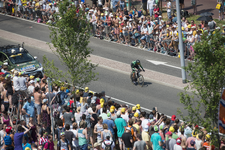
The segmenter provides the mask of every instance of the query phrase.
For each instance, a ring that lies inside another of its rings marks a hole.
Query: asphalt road
[[[95,38],[91,38],[89,46],[94,50],[92,54],[115,60],[129,64],[133,61],[137,59],[141,60],[142,66],[145,68],[159,72],[171,75],[178,77],[181,77],[181,70],[179,69],[161,65],[155,65],[145,60],[151,60],[158,61],[167,62],[168,65],[171,65],[176,67],[180,67],[180,59],[178,58],[168,56],[146,51],[146,50],[139,49],[110,42],[100,40]],[[49,37],[50,32],[47,26],[44,26],[36,23],[30,22],[25,21],[10,17],[6,16],[0,14],[0,29],[7,31],[25,36],[43,41],[47,42],[51,42],[50,38]],[[188,63],[188,61],[185,62]]]
[[[179,103],[179,98],[178,93],[183,91],[175,88],[170,87],[150,81],[147,80],[144,86],[145,87],[135,86],[130,82],[129,75],[125,73],[121,72],[117,72],[113,70],[105,68],[98,67],[96,71],[99,72],[98,81],[94,81],[87,85],[90,89],[100,93],[102,90],[106,91],[106,94],[110,96],[130,103],[135,104],[139,103],[143,107],[150,109],[154,107],[158,107],[159,112],[166,114],[170,116],[177,113],[177,108],[183,109],[183,105]],[[52,54],[52,53],[40,51],[41,50],[32,47],[26,46],[25,47],[33,56],[37,56],[39,61],[42,63],[42,58],[44,54],[51,60],[55,60],[55,65],[59,67],[59,69],[64,70],[65,68],[61,64],[56,55]],[[0,46],[10,44],[21,44],[5,40],[0,38]],[[183,113],[186,114],[186,112]]]

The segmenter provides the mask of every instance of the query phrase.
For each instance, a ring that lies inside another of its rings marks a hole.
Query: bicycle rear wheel
[[[144,84],[144,79],[143,75],[140,74],[138,80],[138,84],[142,87]]]
[[[134,85],[133,80],[133,72],[131,72],[130,77],[132,85],[133,83]]]

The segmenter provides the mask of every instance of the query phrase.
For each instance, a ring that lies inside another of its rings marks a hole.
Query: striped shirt
[[[41,137],[39,141],[39,145],[41,145],[46,142],[48,141],[48,139],[43,137]]]

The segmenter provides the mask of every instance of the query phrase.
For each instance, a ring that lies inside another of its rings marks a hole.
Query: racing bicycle
[[[135,73],[135,77],[137,80],[137,84],[141,86],[142,88],[144,84],[144,78],[142,74],[140,74],[141,70],[139,69],[140,70],[136,70]],[[130,77],[132,83],[134,84],[133,81],[133,72],[131,72]]]

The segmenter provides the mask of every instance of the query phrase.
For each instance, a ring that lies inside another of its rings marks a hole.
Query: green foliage
[[[44,54],[43,59],[43,63],[45,75],[52,79],[55,79],[52,81],[53,85],[61,86],[62,84],[63,83],[59,80],[65,77],[66,75],[66,74],[62,72],[64,71],[59,70],[54,64],[54,60],[50,61],[48,59]]]
[[[63,0],[59,5],[59,13],[54,16],[56,22],[49,27],[51,31],[50,36],[53,47],[51,47],[52,51],[56,54],[61,61],[63,65],[67,67],[65,70],[69,70],[66,73],[66,78],[75,86],[82,86],[88,83],[93,80],[96,80],[96,73],[92,72],[94,71],[97,65],[92,64],[88,59],[92,51],[88,46],[90,36],[89,31],[90,31],[90,27],[86,20],[86,16],[82,10],[79,10],[79,14],[76,14],[76,10],[75,6],[71,4],[68,0]],[[55,68],[50,67],[53,69]]]
[[[224,87],[225,79],[225,50],[224,45],[225,41],[225,37],[221,35],[221,33],[216,31],[215,34],[210,35],[206,34],[202,35],[201,42],[194,44],[194,49],[196,53],[193,63],[189,63],[185,68],[187,72],[193,81],[185,88],[185,92],[180,93],[180,102],[184,104],[184,108],[188,111],[188,116],[183,116],[180,110],[178,112],[181,116],[183,120],[190,123],[194,123],[205,127],[207,131],[212,133],[211,139],[214,145],[218,145],[219,141],[218,136],[218,111],[219,101],[221,97],[222,88]],[[190,90],[192,93],[190,96],[188,93]]]

